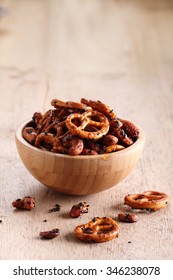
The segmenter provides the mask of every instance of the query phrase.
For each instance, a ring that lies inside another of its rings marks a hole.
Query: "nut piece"
[[[32,210],[35,206],[35,198],[30,196],[25,196],[27,197],[21,198],[23,199],[19,198],[16,200],[12,202],[12,206],[18,209],[28,210],[28,211]]]
[[[121,221],[131,223],[136,222],[140,219],[139,218],[136,214],[132,213],[122,213],[118,214],[118,219]]]
[[[88,213],[88,209],[89,205],[88,206],[86,202],[80,202],[79,204],[73,205],[70,211],[70,213],[69,213],[72,218],[76,218],[84,214],[84,213]]]
[[[45,239],[52,239],[58,236],[59,236],[60,230],[58,228],[54,228],[56,229],[53,229],[49,231],[40,232],[39,236]]]

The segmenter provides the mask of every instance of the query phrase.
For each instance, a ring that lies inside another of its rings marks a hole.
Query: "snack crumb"
[[[49,210],[49,212],[55,212],[60,211],[61,206],[59,204],[55,204],[55,207]]]

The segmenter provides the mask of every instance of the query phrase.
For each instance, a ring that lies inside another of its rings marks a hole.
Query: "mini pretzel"
[[[109,131],[109,122],[107,118],[101,113],[96,111],[89,111],[83,114],[75,113],[68,116],[66,120],[66,125],[69,130],[72,134],[76,134],[80,136],[82,138],[93,139],[97,140],[99,139]],[[88,126],[86,125],[91,125],[96,127],[100,130],[91,132],[92,131],[85,131],[85,128]],[[75,119],[79,119],[81,123],[78,127],[74,123],[74,121]],[[96,117],[98,120],[99,121],[92,120],[92,117]]]
[[[25,140],[31,144],[34,145],[37,135],[37,134],[34,128],[32,127],[24,127],[24,129],[22,131],[22,135]]]
[[[41,112],[36,112],[34,113],[32,118],[35,124],[37,125],[42,118],[43,117]]]
[[[156,191],[147,191],[140,194],[131,194],[127,195],[124,199],[124,203],[129,206],[135,209],[144,209],[152,211],[155,211],[160,209],[164,207],[168,203],[169,199],[168,195],[164,193]]]
[[[104,148],[104,153],[111,153],[117,151],[121,151],[119,150],[125,149],[125,147],[121,145],[117,144],[113,144],[115,145],[111,145]]]
[[[54,145],[55,136],[54,135],[50,133],[47,133],[43,132],[45,133],[40,133],[37,137],[35,142],[35,146],[41,149],[45,149],[49,151],[51,151]]]
[[[77,238],[82,241],[87,242],[95,242],[97,243],[109,241],[113,239],[118,236],[119,226],[117,222],[111,218],[104,217],[102,218],[96,217],[98,218],[93,218],[89,223],[80,225],[75,228],[74,233]]]
[[[65,102],[62,101],[57,99],[53,99],[51,102],[51,105],[55,107],[56,108],[70,108],[83,110],[87,111],[85,110],[91,110],[91,107],[81,103],[69,101]]]
[[[82,98],[81,101],[81,103],[85,104],[93,108],[93,109],[98,111],[104,114],[109,117],[114,118],[116,117],[116,114],[115,113],[111,108],[100,101],[99,100],[97,101],[88,100],[84,98]]]

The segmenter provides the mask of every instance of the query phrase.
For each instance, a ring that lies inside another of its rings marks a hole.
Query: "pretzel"
[[[22,131],[22,135],[25,140],[31,144],[34,145],[37,135],[36,130],[32,127],[24,127],[24,129]]]
[[[42,116],[43,118],[42,113],[38,112],[36,112],[34,113],[32,118],[35,124],[36,126],[42,118]]]
[[[82,241],[87,242],[95,242],[97,243],[109,241],[113,239],[118,236],[119,226],[117,222],[111,218],[105,217],[101,218],[97,217],[98,218],[93,218],[89,223],[80,225],[75,228],[74,233],[77,238]]]
[[[37,137],[35,141],[35,145],[37,148],[44,149],[50,151],[51,151],[54,145],[55,138],[53,134],[44,132],[45,133],[40,133]]]
[[[75,113],[68,116],[66,120],[66,125],[69,130],[72,134],[76,134],[80,136],[82,138],[93,139],[97,140],[99,139],[109,131],[109,124],[108,120],[102,113],[95,111],[87,111],[87,112],[83,114]],[[86,125],[90,125],[95,126],[95,127],[100,129],[100,130],[92,132],[90,131],[85,131],[85,128],[88,126]],[[79,119],[81,123],[79,126],[77,126],[72,122],[76,119]],[[99,120],[98,121],[92,120],[93,117],[95,117]]]
[[[156,191],[147,191],[140,194],[130,194],[126,196],[125,195],[124,202],[125,204],[135,209],[145,209],[151,211],[155,211],[160,209],[164,207],[168,203],[169,199],[168,195],[164,193]]]
[[[111,145],[104,148],[104,153],[111,153],[117,151],[119,151],[125,149],[125,147],[121,145],[117,144],[113,144],[115,145]]]
[[[89,106],[85,106],[87,105],[81,103],[69,101],[65,102],[62,101],[57,99],[52,99],[51,104],[53,106],[56,108],[69,108],[82,110],[87,111],[87,110],[91,110],[93,109]]]
[[[113,118],[117,117],[116,116],[115,112],[108,106],[103,103],[102,102],[98,100],[96,101],[88,100],[84,98],[82,98],[81,101],[81,103],[85,104],[93,108],[93,109],[98,111],[102,113],[106,116]]]

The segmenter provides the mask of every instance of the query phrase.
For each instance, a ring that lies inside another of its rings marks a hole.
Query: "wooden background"
[[[123,199],[126,194],[140,192],[152,189],[167,192],[172,198],[173,166],[173,37],[173,1],[165,0],[105,0],[15,0],[0,0],[0,149],[0,221],[0,259],[173,259],[173,231],[172,200],[166,208],[154,213],[139,213],[140,220],[134,224],[120,224],[120,233],[118,238],[112,241],[100,244],[85,244],[75,239],[72,231],[77,225],[88,221],[95,216],[105,216],[116,217],[119,212],[126,209],[123,205]],[[79,101],[81,97],[98,99],[114,108],[118,116],[128,118],[139,124],[144,129],[146,136],[146,143],[143,155],[135,170],[122,182],[117,186],[105,192],[85,197],[68,196],[53,192],[35,180],[24,167],[17,153],[14,138],[15,131],[18,125],[26,119],[30,118],[35,111],[45,111],[50,108],[50,102],[52,98]],[[11,206],[11,202],[17,198],[27,195],[34,195],[36,199],[36,207],[32,212],[17,211]],[[90,204],[89,213],[77,219],[70,218],[68,213],[72,205],[81,201],[85,201]],[[59,226],[61,233],[58,238],[48,241],[41,240],[38,235],[40,231],[54,228]],[[49,213],[49,209],[53,207],[56,203],[61,204],[60,212]]]

